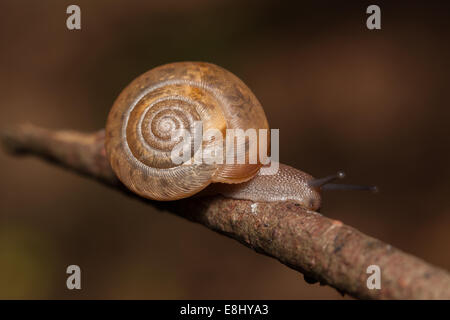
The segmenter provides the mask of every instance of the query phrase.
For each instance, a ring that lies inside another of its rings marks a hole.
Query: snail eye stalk
[[[311,187],[316,188],[320,188],[325,185],[331,182],[339,179],[343,179],[346,176],[344,172],[342,171],[338,171],[336,174],[332,175],[322,178],[314,179],[308,182],[308,185]]]
[[[366,191],[370,191],[376,193],[379,191],[377,186],[354,185],[348,184],[339,184],[329,183],[321,187],[322,190],[347,190]]]
[[[365,191],[378,192],[378,188],[375,186],[356,185],[346,184],[342,184],[330,183],[338,179],[342,179],[347,175],[342,171],[338,171],[336,174],[325,177],[324,178],[314,179],[308,182],[308,185],[313,188],[317,188],[321,190],[352,190]]]

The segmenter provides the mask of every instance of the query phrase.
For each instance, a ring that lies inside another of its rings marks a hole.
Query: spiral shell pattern
[[[121,181],[134,192],[146,198],[158,200],[174,200],[191,196],[213,182],[237,183],[251,179],[258,171],[262,164],[221,164],[190,161],[175,165],[171,158],[172,149],[181,141],[182,135],[173,135],[179,129],[187,130],[193,140],[195,133],[195,123],[202,122],[204,132],[212,128],[219,130],[225,138],[226,128],[255,129],[268,129],[268,123],[261,105],[247,86],[234,75],[222,68],[212,64],[196,62],[181,62],[161,66],[144,73],[124,89],[115,102],[109,114],[106,126],[106,152],[113,170]],[[214,141],[203,141],[203,148],[214,147]],[[192,142],[192,156],[200,146]]]

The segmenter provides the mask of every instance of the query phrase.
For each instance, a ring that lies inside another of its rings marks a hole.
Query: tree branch
[[[132,194],[118,181],[110,167],[105,155],[103,130],[90,134],[85,134],[72,131],[51,131],[31,125],[22,125],[3,131],[1,136],[3,145],[13,154],[34,154],[46,158],[75,171],[96,179],[122,192],[126,193],[160,209],[166,210],[200,224],[227,236],[235,239],[258,252],[277,259],[284,264],[303,273],[308,282],[315,281],[332,286],[342,293],[347,293],[357,298],[370,299],[450,299],[450,277],[449,273],[364,234],[338,221],[327,218],[318,213],[306,210],[293,202],[261,203],[254,204],[250,201],[228,199],[220,196],[206,197],[195,197],[183,200],[168,202],[149,201]],[[378,265],[381,270],[381,289],[368,289],[366,283],[369,276],[366,272],[369,265]]]

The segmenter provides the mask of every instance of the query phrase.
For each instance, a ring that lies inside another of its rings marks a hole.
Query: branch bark
[[[141,198],[131,193],[118,181],[110,167],[105,155],[103,130],[90,134],[86,134],[73,131],[52,131],[27,124],[14,127],[3,131],[1,135],[3,146],[12,154],[33,154],[43,157],[77,172],[98,180],[118,190],[158,208],[176,214],[234,239],[258,252],[274,258],[291,268],[303,273],[308,282],[318,281],[336,288],[339,292],[363,299],[450,299],[450,276],[448,272],[433,266],[416,257],[405,253],[381,241],[368,236],[336,220],[329,219],[316,212],[306,210],[293,202],[259,203],[255,204],[250,201],[229,199],[220,196],[198,197],[169,202],[158,202]],[[366,272],[369,265],[378,265],[381,270],[381,289],[368,289],[366,283],[369,276]]]

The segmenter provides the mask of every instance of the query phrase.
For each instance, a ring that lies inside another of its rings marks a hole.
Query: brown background
[[[294,6],[265,1],[19,1],[1,1],[0,38],[1,101],[0,126],[27,121],[51,128],[69,128],[90,131],[103,127],[109,109],[118,93],[135,77],[152,67],[173,61],[198,60],[216,63],[235,73],[250,86],[263,105],[272,128],[280,128],[281,161],[320,177],[344,168],[348,175],[347,182],[377,184],[382,193],[328,192],[324,195],[323,213],[446,269],[450,269],[450,221],[449,82],[449,6],[437,1],[397,1],[393,4],[377,1],[382,10],[382,31],[368,31],[365,26],[367,1],[312,1]],[[282,299],[341,298],[332,288],[306,284],[300,274],[231,240],[185,220],[150,208],[87,179],[33,158],[12,158],[0,152],[0,298],[217,298]],[[65,286],[65,269],[71,263],[82,267],[82,291],[68,291]],[[80,5],[82,12],[82,31],[67,31],[65,23],[67,6],[73,3]]]

